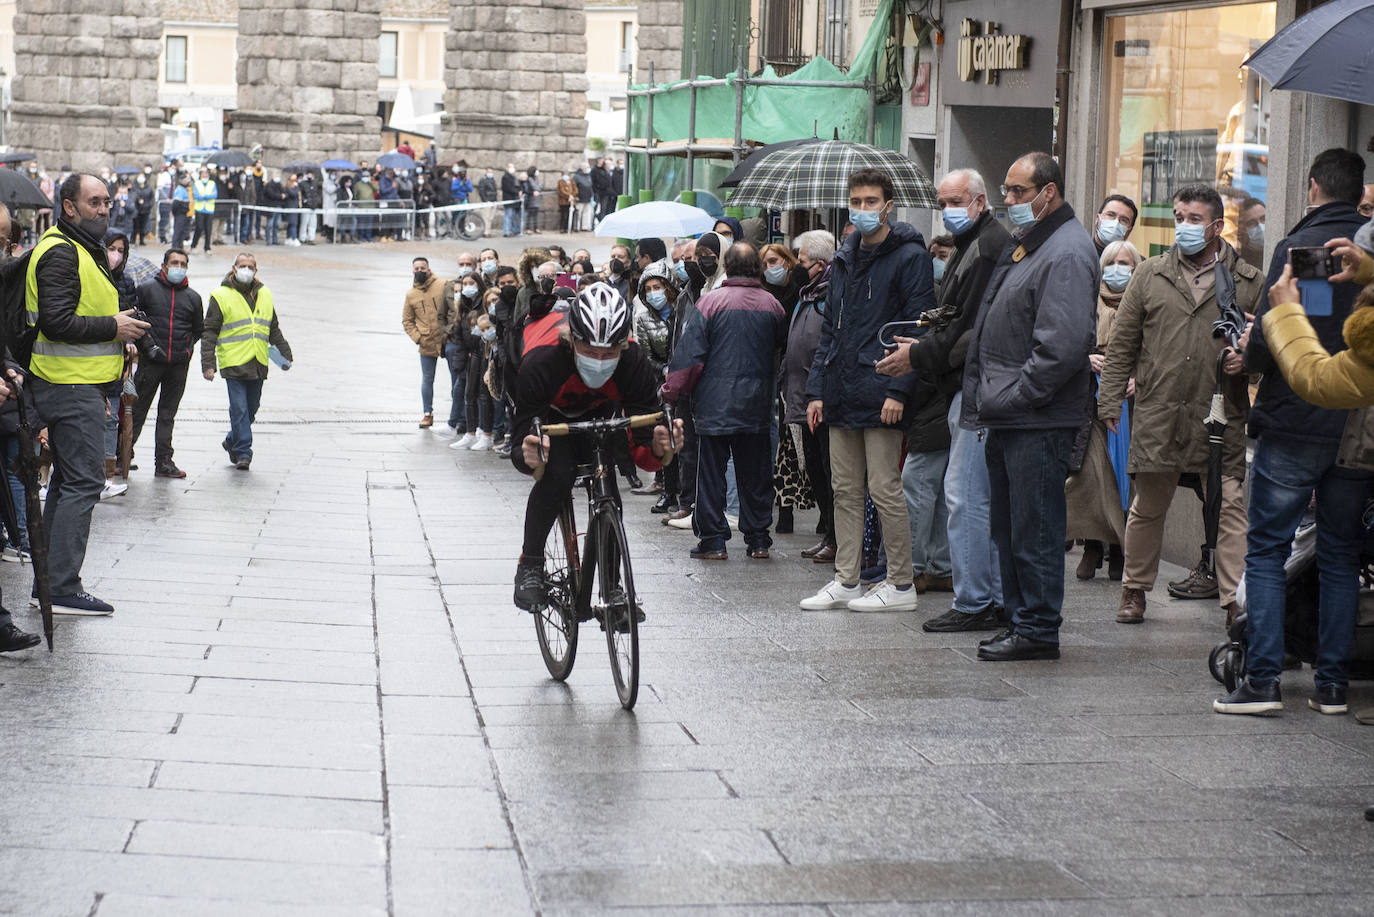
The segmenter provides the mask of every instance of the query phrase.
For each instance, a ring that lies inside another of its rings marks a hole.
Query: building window
[[[166,71],[165,78],[167,83],[187,83],[187,46],[188,40],[186,36],[180,36],[168,35],[166,39]]]
[[[848,65],[847,53],[848,21],[849,0],[825,0],[825,32],[824,55],[830,62],[843,69]]]
[[[1140,203],[1140,221],[1131,239],[1147,255],[1156,254],[1173,243],[1172,196],[1179,187],[1197,182],[1215,187],[1225,203],[1225,237],[1235,248],[1239,204],[1247,198],[1266,199],[1270,108],[1268,86],[1240,63],[1275,33],[1276,3],[1262,2],[1203,8],[1108,16],[1104,32],[1102,98],[1105,134],[1101,137],[1102,194],[1123,193]]]
[[[394,31],[384,31],[380,33],[379,56],[379,75],[384,78],[397,78],[398,41],[398,33]]]
[[[774,67],[775,71],[781,75],[792,72],[807,62],[809,56],[802,50],[803,0],[766,0],[762,41],[763,63]]]
[[[630,21],[621,21],[620,28],[619,45],[617,63],[618,71],[624,73],[630,71],[633,65],[635,53],[634,48],[634,23]]]

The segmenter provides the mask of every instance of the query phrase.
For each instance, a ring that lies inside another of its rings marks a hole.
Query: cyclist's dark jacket
[[[517,378],[514,419],[511,430],[511,460],[516,469],[525,474],[532,473],[524,461],[520,445],[531,430],[536,416],[545,422],[577,421],[610,417],[621,407],[626,415],[651,413],[659,410],[658,378],[637,344],[632,341],[621,355],[612,379],[599,389],[589,389],[577,373],[573,351],[568,345],[538,347],[526,353]],[[651,450],[652,426],[629,431],[631,438],[631,456],[639,467],[647,471],[657,471],[663,466]]]

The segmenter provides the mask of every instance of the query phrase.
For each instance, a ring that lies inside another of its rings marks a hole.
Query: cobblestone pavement
[[[495,455],[452,452],[443,433],[417,430],[416,353],[398,328],[411,248],[276,251],[262,260],[299,365],[268,380],[251,473],[229,469],[218,444],[226,424],[223,385],[192,380],[176,438],[186,481],[154,480],[146,456],[127,496],[97,508],[86,584],[118,607],[113,619],[62,619],[55,651],[0,656],[0,699],[7,720],[0,762],[0,913],[22,915],[468,915],[608,913],[765,915],[1374,913],[1374,828],[1360,814],[1374,798],[1374,729],[1307,711],[1311,672],[1285,673],[1287,710],[1273,720],[1215,716],[1205,654],[1221,632],[1216,609],[1154,597],[1143,627],[1115,625],[1115,583],[1070,581],[1063,659],[1055,663],[976,663],[973,636],[923,634],[919,623],[948,606],[932,593],[915,614],[800,613],[794,603],[826,578],[797,552],[813,541],[814,514],[800,514],[797,535],[780,536],[772,560],[701,564],[687,558],[691,537],[659,526],[643,496],[627,498],[637,578],[649,616],[643,631],[643,688],[633,716],[618,710],[599,634],[590,633],[568,685],[547,680],[528,617],[509,604],[526,483]],[[27,569],[3,564],[0,577],[12,608],[22,608]],[[191,263],[198,289],[228,264],[228,248]],[[1355,707],[1374,703],[1364,684],[1351,693]]]

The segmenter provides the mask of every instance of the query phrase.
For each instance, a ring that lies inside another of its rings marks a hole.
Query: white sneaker
[[[27,563],[31,560],[29,551],[20,549],[12,545],[6,545],[0,555],[0,561],[23,564]]]
[[[104,500],[124,495],[128,489],[128,484],[124,483],[118,483],[107,479],[100,495],[99,500]]]
[[[689,515],[681,518],[670,520],[667,525],[678,529],[693,530],[693,516]]]
[[[847,603],[849,611],[858,612],[906,611],[916,610],[917,606],[917,593],[912,585],[903,590],[886,581],[874,588],[865,595],[855,598]]]
[[[476,435],[469,431],[456,441],[449,446],[453,449],[465,449],[471,447],[476,440]]]
[[[842,609],[850,606],[852,602],[862,597],[862,590],[859,585],[847,586],[843,584],[838,580],[833,580],[818,591],[815,595],[803,599],[798,603],[803,610],[823,610]]]
[[[469,451],[491,451],[493,443],[491,434],[483,432],[478,434],[473,444],[469,447]]]

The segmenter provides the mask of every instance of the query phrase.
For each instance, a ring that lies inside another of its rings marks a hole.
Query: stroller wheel
[[[1228,642],[1224,642],[1215,646],[1209,655],[1208,662],[1209,670],[1213,678],[1219,683],[1225,683],[1223,668],[1225,654],[1232,644]]]
[[[1246,656],[1244,648],[1239,644],[1232,644],[1227,647],[1223,664],[1223,683],[1228,691],[1235,691],[1245,676],[1246,670]]]

